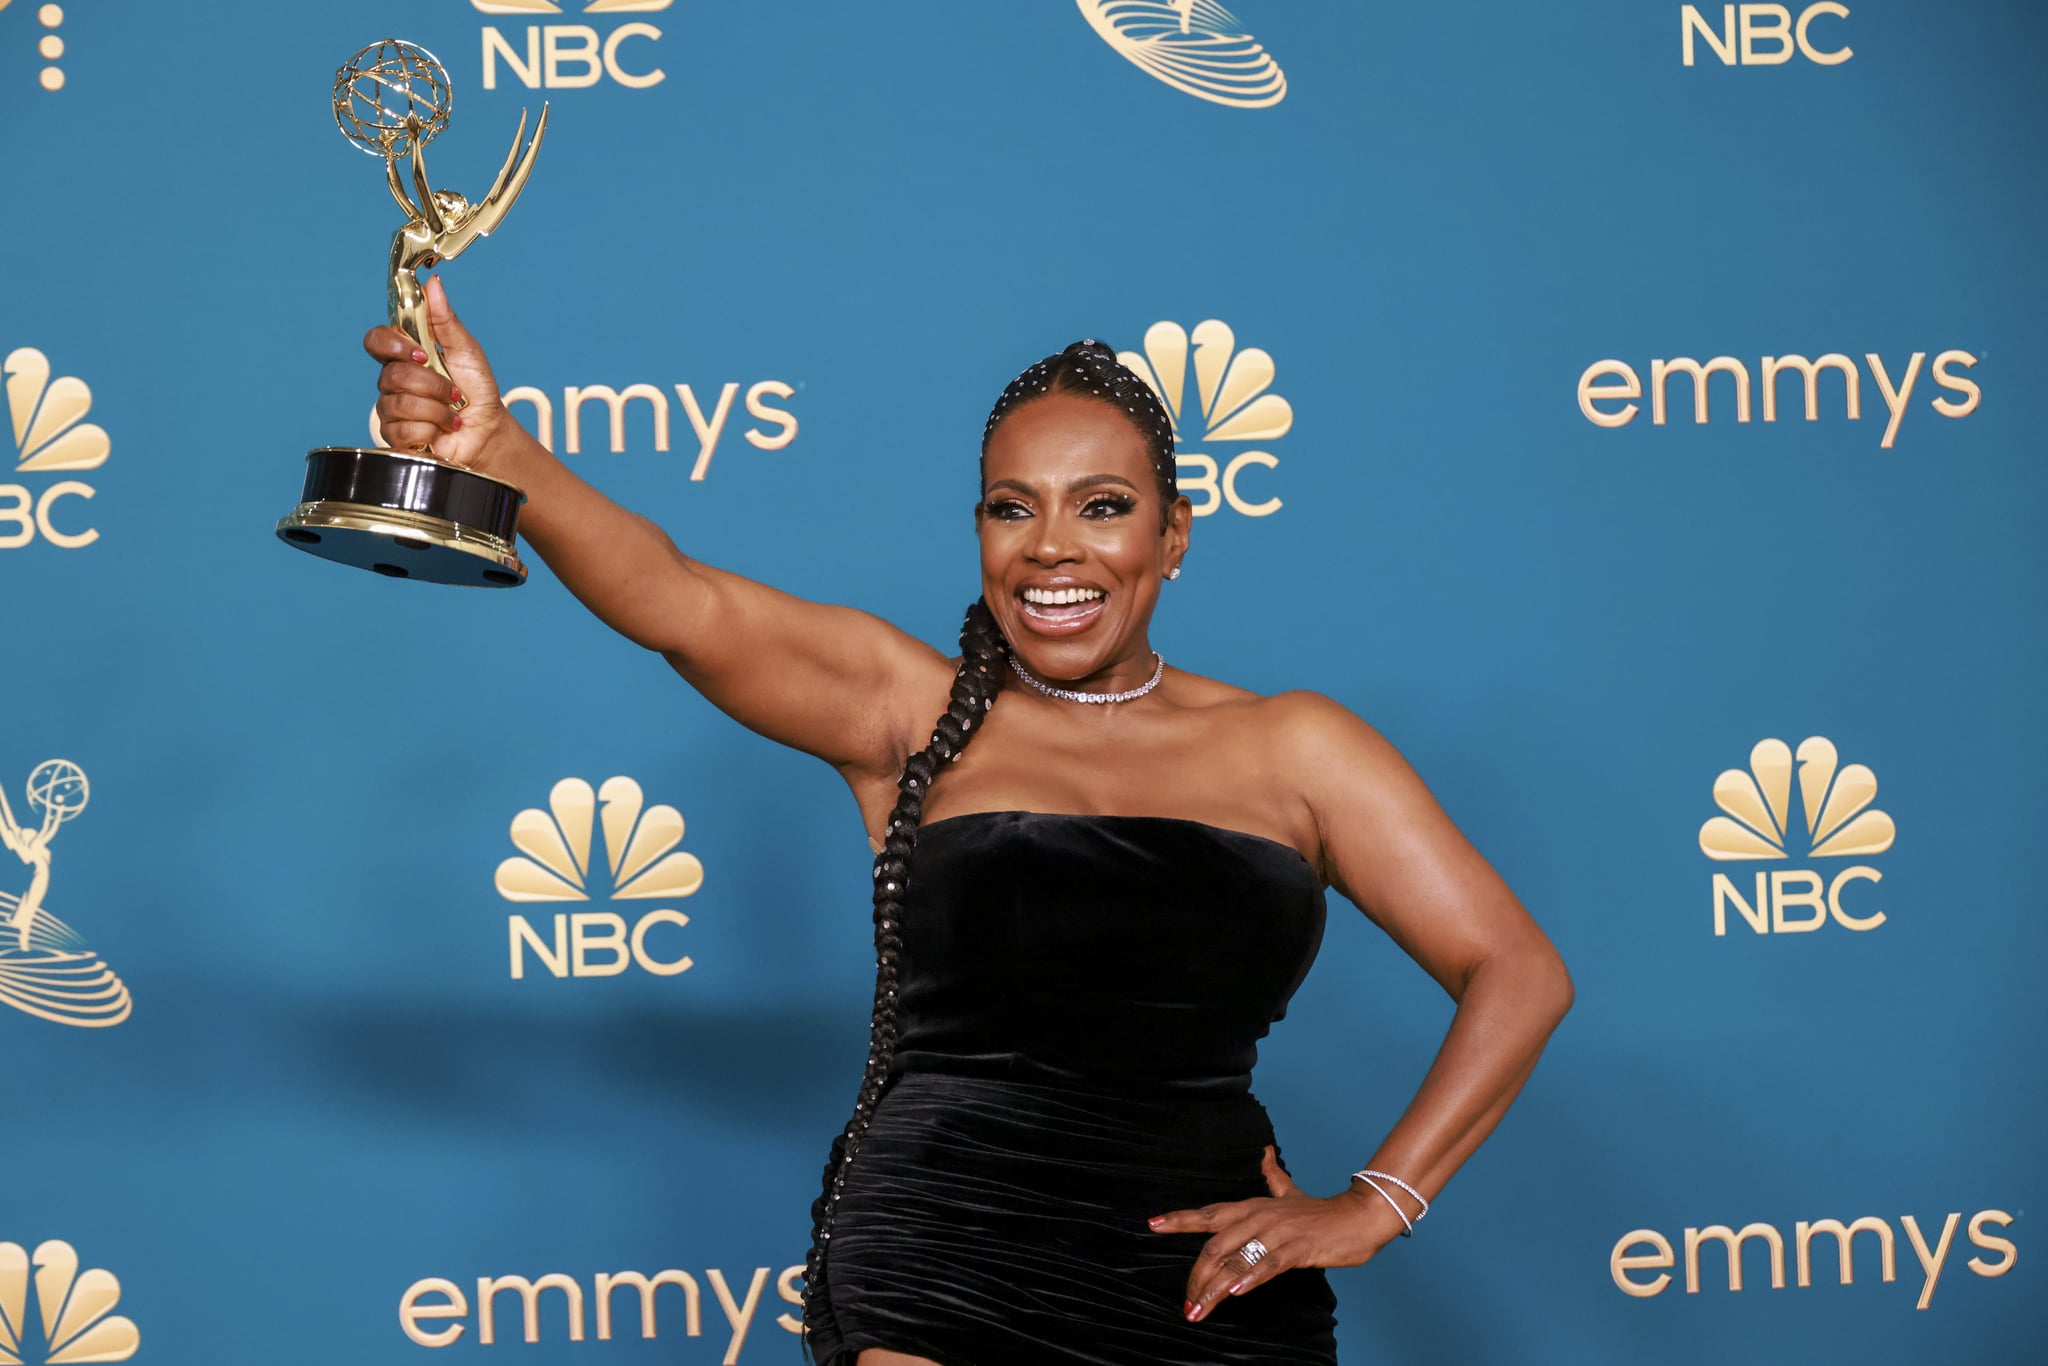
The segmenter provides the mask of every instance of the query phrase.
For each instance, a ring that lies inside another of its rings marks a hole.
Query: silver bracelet
[[[1365,1169],[1353,1174],[1353,1180],[1365,1181],[1393,1207],[1404,1224],[1403,1237],[1412,1236],[1414,1223],[1427,1215],[1430,1206],[1429,1201],[1410,1185],[1396,1176],[1373,1169]],[[1414,1198],[1420,1206],[1420,1211],[1412,1222],[1401,1207],[1374,1178],[1382,1179],[1391,1182]]]
[[[1352,1179],[1362,1181],[1376,1191],[1394,1210],[1405,1226],[1401,1236],[1406,1237],[1412,1236],[1413,1226],[1406,1214],[1387,1192],[1377,1182],[1363,1173],[1356,1173]]]

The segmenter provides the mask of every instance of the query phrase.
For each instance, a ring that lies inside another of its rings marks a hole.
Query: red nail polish
[[[1197,1308],[1193,1301],[1184,1301],[1184,1316],[1191,1321],[1197,1317]]]
[[[451,427],[458,430],[463,424],[463,420],[460,414],[453,415]]]
[[[411,357],[415,362],[424,364],[427,360],[427,355],[423,350],[415,349],[411,353]]]
[[[1156,1216],[1148,1219],[1148,1225],[1156,1231],[1163,1224],[1164,1220],[1163,1216]]]
[[[457,404],[464,402],[464,398],[459,388],[451,389],[451,401]]]

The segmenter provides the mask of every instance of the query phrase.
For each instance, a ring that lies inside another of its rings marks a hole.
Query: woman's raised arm
[[[862,776],[889,782],[943,701],[952,671],[940,653],[871,614],[810,602],[690,559],[658,525],[614,503],[579,478],[519,426],[504,408],[487,358],[449,306],[439,276],[426,286],[431,320],[453,383],[432,371],[412,340],[388,325],[370,330],[363,345],[383,365],[376,411],[386,443],[399,451],[430,444],[436,457],[515,484],[528,493],[520,528],[530,545],[581,601],[624,637],[663,654],[680,674],[722,711],[764,736],[829,761],[854,782]]]

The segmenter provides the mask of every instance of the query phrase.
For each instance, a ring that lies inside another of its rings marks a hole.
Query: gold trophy
[[[527,576],[516,550],[516,517],[525,494],[508,483],[435,459],[429,446],[413,452],[339,446],[310,450],[301,501],[275,528],[281,540],[321,557],[398,578],[483,586],[518,586]],[[388,306],[390,322],[417,342],[432,369],[448,376],[431,328],[425,293],[417,272],[453,258],[498,227],[526,183],[548,124],[545,104],[528,145],[524,110],[510,151],[489,193],[475,205],[454,191],[430,188],[422,148],[448,126],[452,101],[448,75],[431,53],[413,44],[389,38],[357,52],[338,72],[332,101],[337,125],[352,144],[385,160],[389,190],[408,217],[391,242]],[[408,158],[414,200],[397,166]]]

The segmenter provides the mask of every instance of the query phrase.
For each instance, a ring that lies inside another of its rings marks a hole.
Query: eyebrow
[[[1136,492],[1138,487],[1120,476],[1107,473],[1082,476],[1068,485],[1066,491],[1072,493],[1095,487],[1111,485],[1124,487]],[[1031,496],[1037,496],[1038,490],[1030,484],[1014,479],[1002,479],[994,482],[988,486],[985,496],[1006,488]]]

